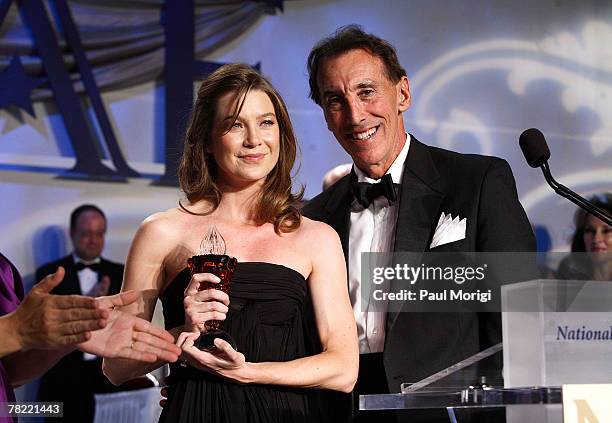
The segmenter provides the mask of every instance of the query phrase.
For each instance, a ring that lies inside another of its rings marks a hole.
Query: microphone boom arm
[[[540,167],[547,182],[556,193],[571,201],[589,213],[595,216],[612,227],[612,217],[605,211],[591,203],[579,195],[555,180],[552,175],[547,161],[545,161]]]

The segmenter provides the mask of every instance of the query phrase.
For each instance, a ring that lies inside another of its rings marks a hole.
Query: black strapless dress
[[[229,310],[223,329],[231,334],[248,362],[287,361],[305,356],[310,349],[308,345],[308,324],[305,325],[305,308],[309,305],[306,281],[300,273],[282,265],[254,262],[244,262],[237,265],[230,290],[230,301]],[[271,385],[241,385],[196,369],[192,367],[182,367],[175,363],[171,365],[172,382],[168,390],[168,399],[160,418],[160,422],[308,422],[317,421],[318,408],[315,404],[317,396],[313,390],[297,389]],[[190,279],[189,269],[184,269],[161,295],[166,329],[184,324],[183,294]]]

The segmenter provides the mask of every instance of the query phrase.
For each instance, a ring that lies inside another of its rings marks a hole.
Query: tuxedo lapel
[[[81,291],[80,285],[76,268],[74,261],[72,256],[68,256],[66,262],[65,271],[66,271],[64,279],[61,285],[64,285],[64,289],[68,294],[83,295]]]
[[[427,147],[413,137],[405,163],[401,186],[401,192],[396,230],[395,244],[394,251],[399,252],[425,252],[428,248],[428,242],[435,224],[435,220],[438,218],[437,213],[444,196],[439,187],[439,175]]]
[[[412,137],[407,157],[404,166],[401,187],[401,192],[396,230],[394,252],[404,252],[423,253],[429,249],[429,243],[438,218],[439,210],[444,197],[440,184],[440,177],[427,146]],[[398,313],[389,313],[387,322],[390,330],[398,317]],[[396,285],[405,282],[401,281],[390,284],[392,292],[398,292],[402,287]],[[415,266],[420,263],[420,254],[412,257]]]

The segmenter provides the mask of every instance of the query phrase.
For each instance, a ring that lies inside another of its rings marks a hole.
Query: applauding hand
[[[31,289],[15,312],[10,315],[15,324],[11,326],[15,328],[15,338],[19,345],[19,349],[53,349],[76,344],[88,340],[91,336],[91,332],[105,327],[109,313],[93,298],[76,295],[53,295],[49,293],[63,280],[65,270],[60,266],[55,273],[46,277]]]
[[[154,362],[158,360],[173,362],[177,360],[181,350],[175,345],[173,336],[168,332],[143,319],[115,308],[131,304],[139,298],[139,291],[129,291],[112,296],[100,297],[96,300],[101,308],[109,311],[108,323],[105,328],[92,333],[91,339],[76,346],[81,350],[107,358],[125,358],[148,362]]]

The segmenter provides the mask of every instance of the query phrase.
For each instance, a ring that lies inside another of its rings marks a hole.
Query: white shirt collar
[[[404,163],[406,159],[409,149],[410,143],[411,138],[409,134],[406,134],[406,141],[402,149],[396,158],[391,166],[386,173],[390,173],[392,177],[393,183],[401,184],[402,177],[404,169]],[[358,183],[359,182],[377,183],[380,179],[376,180],[368,177],[365,173],[354,164],[353,163],[353,168],[357,176]]]
[[[82,259],[74,252],[72,253],[73,261],[75,264],[81,262],[86,265],[95,264],[100,263],[101,261],[100,257],[98,257],[92,260],[88,261]]]

